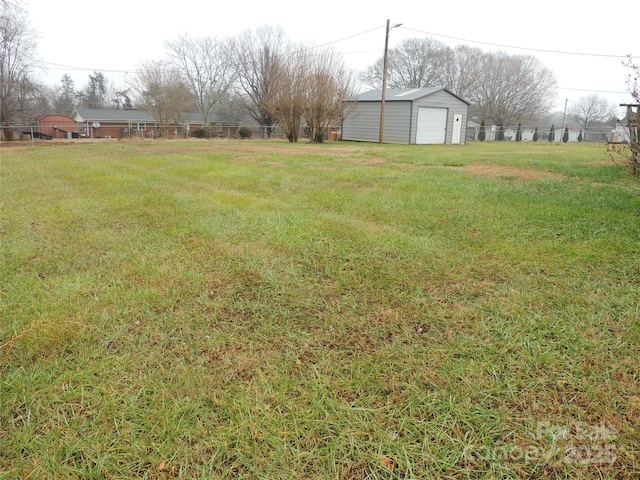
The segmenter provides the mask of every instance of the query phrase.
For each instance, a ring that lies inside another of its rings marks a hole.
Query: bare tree
[[[321,143],[329,133],[330,127],[342,118],[344,101],[355,94],[355,83],[353,73],[346,69],[340,57],[332,50],[327,50],[315,53],[308,58],[304,86],[304,100],[302,114],[309,129],[309,134],[311,141]]]
[[[301,46],[292,48],[288,53],[279,56],[273,67],[273,85],[269,96],[265,100],[265,107],[269,114],[275,118],[290,142],[297,142],[300,133],[301,121],[305,106],[306,97],[305,93],[307,69],[307,49]]]
[[[479,70],[482,74],[474,88],[467,98],[473,105],[471,111],[473,115],[499,125],[513,125],[520,121],[527,121],[532,120],[546,113],[550,110],[556,85],[555,75],[552,71],[540,63],[535,57],[528,55],[509,55],[503,52],[496,52],[483,54]]]
[[[443,83],[442,85],[459,96],[466,99],[471,98],[482,77],[482,63],[483,53],[481,49],[462,45],[454,48],[451,52],[446,55],[447,60],[444,62]]]
[[[206,126],[209,122],[210,116],[214,112],[214,108],[231,88],[236,76],[236,72],[233,64],[230,60],[232,50],[230,42],[208,37],[190,38],[184,35],[166,43],[170,59],[180,71],[186,83],[188,84],[195,103],[201,114]]]
[[[263,99],[265,109],[269,115],[275,118],[290,142],[298,142],[303,118],[306,122],[311,141],[322,142],[331,125],[341,118],[344,100],[354,93],[354,75],[345,68],[340,57],[331,49],[320,50],[310,47],[291,45],[288,50],[274,59],[273,65],[270,94]]]
[[[445,65],[451,52],[450,48],[443,43],[430,37],[409,39],[402,41],[397,48],[388,51],[387,88],[417,88],[441,86],[445,86]],[[382,85],[383,63],[384,59],[381,57],[361,75],[361,80],[374,88],[380,89]]]
[[[452,49],[444,44],[428,38],[404,40],[398,47],[389,51],[387,85],[392,88],[444,87],[472,103],[471,114],[495,124],[514,124],[522,120],[531,120],[548,112],[552,104],[556,82],[554,73],[539,62],[535,57],[519,55],[511,56],[503,52],[486,53],[479,49],[463,46]],[[383,58],[379,60],[361,75],[361,80],[375,88],[381,88],[382,82]]]
[[[29,108],[29,101],[37,90],[36,86],[33,80],[33,70],[37,67],[36,50],[36,38],[28,23],[26,16],[18,6],[10,2],[3,1],[0,5],[0,122],[3,126],[15,121],[26,121],[31,115]]]
[[[572,106],[569,111],[569,116],[582,128],[587,136],[588,128],[597,123],[605,122],[615,116],[615,106],[610,102],[604,98],[595,94],[580,97]]]
[[[628,55],[628,60],[622,63],[631,70],[626,79],[626,83],[629,91],[637,103],[640,103],[640,65],[636,64],[632,55]]]
[[[283,57],[288,50],[284,30],[266,26],[253,31],[246,31],[239,35],[233,43],[235,51],[234,58],[238,76],[239,89],[245,99],[244,103],[250,116],[264,128],[268,137],[271,135],[276,120],[269,110],[268,106],[276,81],[276,73],[280,67]]]
[[[152,61],[143,64],[139,69],[133,87],[137,95],[137,103],[140,108],[150,113],[154,119],[161,127],[161,132],[166,132],[169,125],[178,124],[182,121],[182,113],[189,111],[194,107],[189,89],[182,76],[181,72],[174,66],[165,61]]]

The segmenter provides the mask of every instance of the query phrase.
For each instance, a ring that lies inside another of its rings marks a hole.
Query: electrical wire
[[[575,52],[527,47],[487,42],[467,39],[441,34],[440,34],[402,26],[400,28],[436,37],[446,38],[452,40],[497,47],[545,53],[549,53],[566,55],[579,56],[601,57],[608,58],[639,58],[627,55],[611,54],[603,54],[580,52]]]

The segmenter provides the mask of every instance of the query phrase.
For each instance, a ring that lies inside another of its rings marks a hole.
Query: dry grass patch
[[[486,164],[472,164],[462,167],[456,167],[464,172],[473,175],[497,179],[503,178],[514,179],[521,181],[530,181],[545,178],[552,178],[561,179],[566,177],[562,174],[531,168],[517,167]]]

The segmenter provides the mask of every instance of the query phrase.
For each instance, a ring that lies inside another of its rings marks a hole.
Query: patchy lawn
[[[194,141],[182,142],[97,142],[2,149],[0,172],[2,281],[0,297],[0,478],[325,478],[329,479],[528,478],[636,479],[640,474],[640,307],[640,185],[606,159],[605,146],[498,143],[461,146],[396,146],[333,142],[322,146],[271,141]]]

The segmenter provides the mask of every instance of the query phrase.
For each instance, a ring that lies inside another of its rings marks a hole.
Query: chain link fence
[[[77,124],[60,126],[53,129],[30,125],[21,125],[17,124],[1,127],[0,140],[7,141],[21,141],[79,139],[156,139],[160,138],[175,139],[201,138],[206,139],[241,139],[245,138],[269,140],[287,138],[280,126],[266,126],[235,124],[217,124],[204,127],[187,126],[183,125],[162,127],[152,124],[103,124],[98,127],[81,123]],[[516,141],[519,137],[522,142],[549,142],[560,143],[564,142],[565,128],[538,127],[534,126],[507,126],[501,131],[499,126],[486,126],[484,130],[484,141]],[[609,126],[589,128],[585,130],[577,127],[567,127],[566,142],[621,143],[628,143],[630,138],[629,127],[619,124],[614,127]],[[466,131],[467,141],[480,141],[481,126],[469,125]],[[325,140],[338,140],[340,136],[340,127],[333,127],[327,133]],[[309,134],[305,128],[301,127],[299,139],[309,139]]]
[[[485,136],[484,141],[514,141],[519,140],[525,142],[550,142],[561,143],[565,141],[565,127],[554,127],[548,126],[544,127],[536,126],[506,126],[501,130],[498,125],[485,126],[484,132]],[[574,126],[566,127],[566,142],[617,143],[625,143],[629,141],[629,134],[628,127],[619,124],[614,127],[610,126],[601,126],[584,129]],[[467,129],[467,140],[480,140],[481,127],[477,125],[469,125]]]
[[[80,122],[76,124],[55,125],[55,128],[24,124],[14,124],[2,127],[0,140],[10,141],[88,139],[188,139],[192,138],[207,139],[243,139],[247,138],[267,140],[274,139],[287,139],[286,135],[280,126],[267,126],[236,124],[215,124],[206,126],[180,125],[159,126],[155,124],[134,122],[124,123],[115,122],[111,123],[103,122],[97,125]],[[333,127],[326,132],[325,140],[337,140],[339,136],[339,127]],[[299,138],[309,139],[309,130],[302,125]]]

